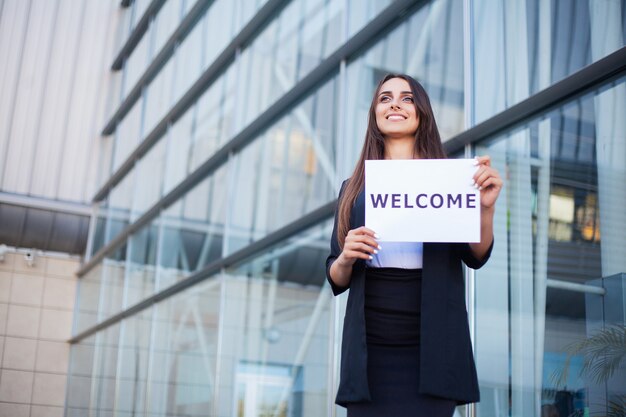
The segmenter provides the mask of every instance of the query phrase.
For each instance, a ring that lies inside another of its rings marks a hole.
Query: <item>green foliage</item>
[[[610,379],[619,367],[621,362],[626,358],[626,326],[620,325],[605,328],[589,338],[574,343],[567,347],[567,357],[562,370],[556,372],[553,376],[553,378],[557,386],[563,385],[567,379],[571,361],[574,356],[583,356],[583,366],[580,374],[586,376],[597,383],[603,383]]]
[[[620,367],[620,364],[626,359],[626,325],[615,325],[606,328],[588,338],[570,345],[566,348],[567,356],[563,368],[555,372],[552,376],[553,381],[557,387],[563,386],[568,378],[569,370],[572,358],[576,356],[583,356],[583,365],[580,372],[580,376],[584,376],[598,384],[602,384],[608,381]],[[606,417],[626,417],[626,395],[610,397]]]

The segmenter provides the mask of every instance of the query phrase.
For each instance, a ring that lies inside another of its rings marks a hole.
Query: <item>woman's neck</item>
[[[386,138],[385,142],[384,159],[413,159],[418,157],[415,153],[415,148],[414,144],[415,140],[414,137],[410,137],[406,138]]]

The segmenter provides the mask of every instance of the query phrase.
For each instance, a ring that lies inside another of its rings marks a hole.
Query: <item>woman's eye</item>
[[[389,100],[389,96],[382,96],[380,99],[381,102],[384,102]]]
[[[413,102],[413,98],[408,96],[404,98],[404,101]]]

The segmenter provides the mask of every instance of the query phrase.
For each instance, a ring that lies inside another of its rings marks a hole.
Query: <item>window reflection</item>
[[[158,304],[156,308],[156,324],[153,345],[153,354],[150,367],[149,401],[148,406],[151,415],[171,415],[204,416],[209,415],[214,406],[217,360],[217,345],[220,299],[220,288],[218,280],[210,280]]]
[[[157,238],[159,225],[158,221],[148,224],[139,231],[131,236],[129,240],[129,258],[126,278],[127,282],[125,300],[125,309],[152,295],[155,290],[155,285],[156,273],[155,269],[157,249]]]
[[[95,359],[94,366],[94,373],[92,395],[94,396],[92,403],[97,407],[98,415],[113,415],[114,411],[117,370],[119,351],[120,323],[116,323],[102,332],[98,333],[96,337],[98,349],[98,354]]]
[[[294,371],[290,365],[270,364],[257,364],[243,361],[237,365],[236,386],[236,392],[235,396],[237,403],[236,417],[270,417],[274,416],[283,417],[291,416],[296,417],[302,416],[302,386],[301,367],[297,367]]]
[[[91,395],[93,369],[94,357],[96,349],[95,336],[91,336],[72,346],[70,356],[70,363],[67,382],[67,396],[65,406],[65,415],[69,417],[78,417],[88,415],[95,410],[95,402]]]
[[[130,222],[134,222],[138,219],[151,207],[157,202],[161,194],[164,178],[164,170],[166,147],[166,141],[164,137],[152,147],[136,164],[134,169],[136,177],[135,182],[136,185],[132,192],[132,209],[130,215]],[[131,172],[129,176],[134,175]]]
[[[125,244],[120,247],[111,253],[106,255],[102,262],[103,275],[102,276],[103,283],[102,288],[101,302],[98,315],[98,321],[102,321],[107,318],[121,311],[123,304],[126,265],[126,257],[127,245]]]
[[[483,398],[478,407],[480,416],[496,416],[502,413],[564,416],[581,415],[608,415],[611,400],[622,406],[626,393],[626,365],[602,360],[612,350],[616,356],[626,354],[620,334],[626,333],[626,319],[623,300],[626,293],[626,270],[625,249],[626,217],[622,206],[626,202],[623,184],[626,180],[624,154],[607,153],[607,149],[623,148],[624,126],[615,124],[623,105],[624,77],[591,94],[566,104],[543,117],[477,147],[476,154],[490,154],[494,165],[507,177],[503,198],[499,198],[495,222],[496,245],[490,262],[476,273],[477,315],[476,354]],[[592,352],[605,352],[598,357]]]
[[[334,198],[335,157],[332,147],[335,125],[339,119],[334,106],[338,92],[336,79],[332,79],[271,127],[257,139],[241,151],[234,159],[234,190],[229,199],[230,212],[227,253],[231,253],[310,212]]]
[[[77,296],[77,304],[75,309],[73,333],[77,334],[96,324],[98,320],[98,310],[100,302],[100,294],[102,290],[101,284],[103,268],[101,264],[91,270],[78,281]]]
[[[474,56],[474,101],[476,124],[511,106],[621,48],[626,44],[626,21],[623,17],[626,9],[626,0],[606,1],[582,0],[576,1],[558,1],[528,0],[524,2],[492,2],[488,0],[477,0],[471,3],[475,41],[472,52]]]
[[[290,2],[280,13],[255,39],[251,45],[242,52],[239,65],[241,69],[238,83],[248,99],[243,102],[236,120],[236,131],[240,131],[306,75],[341,44],[342,37],[338,31],[342,26],[342,17],[344,13],[344,0],[322,1],[318,0],[296,0]]]
[[[158,285],[159,289],[165,288],[189,275],[202,269],[209,264],[222,256],[222,247],[224,235],[224,225],[226,213],[226,201],[228,188],[227,173],[227,167],[222,167],[211,176],[201,182],[187,193],[178,201],[164,211],[161,217],[162,225],[162,231],[159,256],[160,262]]]
[[[331,226],[330,220],[307,230],[228,270],[223,280],[224,302],[221,308],[224,322],[223,335],[224,354],[221,360],[222,383],[236,389],[227,393],[232,399],[232,405],[226,403],[219,411],[226,415],[254,416],[261,415],[315,416],[326,415],[329,402],[334,394],[330,392],[327,382],[331,368],[331,358],[328,354],[331,337],[332,304],[330,293],[325,282],[324,260],[327,255],[327,241]]]
[[[116,415],[130,415],[141,413],[146,405],[146,386],[148,375],[148,364],[152,315],[153,309],[149,308],[134,316],[123,321],[120,335],[117,383],[114,406]]]

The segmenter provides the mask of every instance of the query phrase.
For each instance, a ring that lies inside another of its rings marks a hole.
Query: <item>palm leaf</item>
[[[626,356],[626,326],[622,325],[615,325],[604,329],[592,336],[588,338],[570,345],[566,349],[568,354],[564,363],[562,369],[556,371],[552,376],[552,380],[558,386],[563,385],[568,377],[571,361],[574,356],[583,356],[583,365],[580,372],[580,376],[585,375],[597,383],[604,383],[613,376]]]
[[[626,416],[626,395],[620,395],[622,396],[617,396],[613,399],[609,401],[609,404],[607,413],[607,417],[622,417]]]

